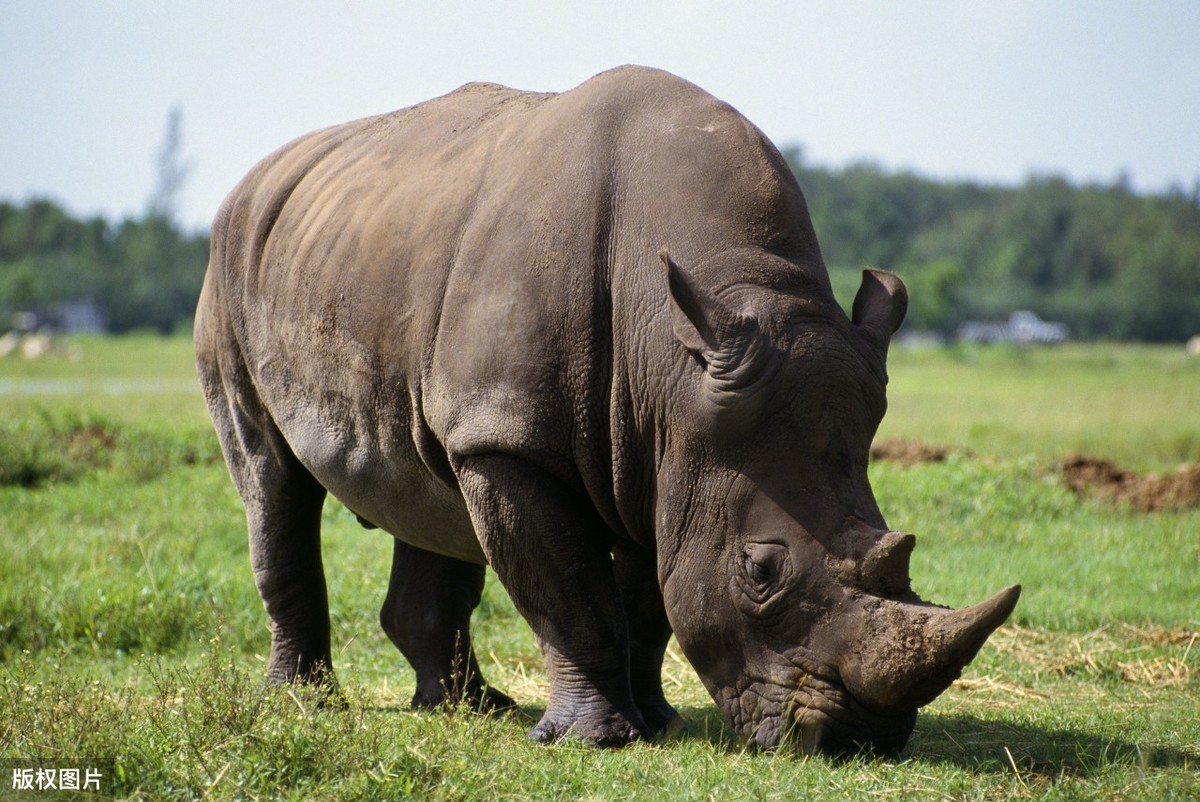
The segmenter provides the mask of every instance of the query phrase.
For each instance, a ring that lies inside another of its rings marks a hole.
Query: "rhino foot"
[[[552,743],[568,738],[580,741],[590,746],[601,748],[614,748],[623,746],[633,741],[646,738],[645,728],[634,724],[624,717],[616,714],[594,719],[588,718],[570,722],[556,720],[548,710],[538,725],[527,733],[528,739],[541,743]]]
[[[449,708],[462,704],[474,712],[483,714],[509,712],[517,709],[517,703],[505,693],[486,685],[480,685],[469,689],[461,695],[449,694],[443,688],[431,693],[418,689],[411,700],[410,707],[419,710],[435,710]]]
[[[479,713],[505,713],[515,711],[518,707],[516,702],[506,694],[490,687],[485,687],[482,694],[472,700],[472,706]]]
[[[326,667],[325,662],[315,662],[308,671],[287,673],[269,673],[266,679],[266,685],[270,688],[286,688],[289,695],[302,707],[311,704],[318,709],[343,710],[349,709],[350,703],[332,670]]]
[[[687,726],[684,720],[670,704],[663,702],[662,704],[649,707],[639,704],[639,709],[645,719],[648,736],[652,738],[673,738],[681,735],[686,732]]]

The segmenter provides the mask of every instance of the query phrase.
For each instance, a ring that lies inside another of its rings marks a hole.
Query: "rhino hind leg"
[[[198,363],[200,379],[232,479],[244,503],[248,527],[250,555],[255,582],[271,623],[272,641],[267,678],[274,683],[304,681],[332,683],[329,608],[321,554],[320,519],[326,491],[299,462],[261,402],[234,349],[225,349],[218,358],[202,349]]]
[[[329,611],[326,584],[320,550],[320,520],[325,490],[309,476],[294,475],[281,481],[254,504],[247,503],[250,538],[250,553],[256,584],[272,624],[272,644],[267,676],[274,682],[324,682],[332,680]]]
[[[671,628],[665,611],[662,594],[658,584],[654,554],[630,546],[614,551],[614,569],[626,617],[629,640],[631,690],[651,736],[678,734],[686,728],[683,719],[664,696],[661,675],[663,660],[671,634]]]
[[[469,630],[470,617],[481,598],[485,570],[482,566],[435,554],[396,540],[388,592],[380,614],[380,622],[387,635],[416,671],[416,689],[411,703],[414,708],[429,709],[463,703],[480,712],[501,711],[515,708],[515,702],[505,694],[489,686],[483,678],[471,642]]]
[[[598,746],[618,746],[648,735],[649,730],[633,698],[630,685],[627,628],[609,556],[610,538],[597,515],[549,474],[523,460],[505,455],[485,455],[458,460],[455,467],[473,522],[489,561],[521,614],[531,626],[541,646],[551,686],[549,702],[540,722],[527,734],[534,740],[548,743],[568,736]]]

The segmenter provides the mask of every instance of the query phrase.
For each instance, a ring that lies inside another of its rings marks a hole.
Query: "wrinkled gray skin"
[[[755,744],[806,751],[900,750],[912,729],[917,709],[945,689],[1017,602],[1015,587],[974,608],[952,611],[924,603],[909,590],[908,563],[914,537],[888,530],[867,482],[868,447],[885,410],[885,352],[908,302],[902,282],[891,274],[867,270],[849,320],[835,302],[802,195],[776,149],[738,112],[678,78],[650,69],[622,67],[562,94],[533,94],[477,83],[415,107],[312,133],[268,156],[229,195],[213,224],[211,260],[197,315],[196,341],[200,379],[235,483],[246,505],[253,572],[274,630],[269,675],[274,681],[320,680],[331,667],[330,632],[319,532],[321,503],[330,492],[368,524],[395,536],[395,558],[381,625],[416,670],[418,707],[463,700],[481,709],[508,708],[513,700],[484,683],[467,629],[489,563],[540,640],[551,682],[549,705],[530,737],[546,741],[569,735],[606,746],[653,735],[681,723],[661,691],[660,664],[671,632],[734,727]]]

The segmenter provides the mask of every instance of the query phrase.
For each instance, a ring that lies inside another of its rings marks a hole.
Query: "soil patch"
[[[870,451],[870,457],[872,461],[884,460],[897,462],[903,465],[912,465],[922,463],[944,461],[950,452],[947,448],[925,444],[918,441],[899,438],[889,438],[873,442]]]
[[[1104,498],[1127,503],[1133,508],[1146,511],[1177,509],[1200,505],[1200,464],[1192,463],[1182,465],[1174,473],[1160,474],[1139,474],[1120,468],[1111,462],[1083,455],[1072,455],[1063,459],[1060,468],[1065,484],[1079,496]]]

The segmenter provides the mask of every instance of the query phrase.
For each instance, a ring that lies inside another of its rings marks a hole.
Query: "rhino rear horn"
[[[672,326],[675,337],[702,362],[716,389],[720,391],[734,391],[743,390],[768,377],[772,351],[770,344],[754,318],[731,309],[672,260],[664,247],[658,252],[667,273],[669,294],[672,300]]]
[[[901,594],[910,591],[910,562],[916,541],[915,536],[909,533],[891,531],[883,534],[877,542],[864,556],[861,562],[860,571],[864,586],[882,593]]]

